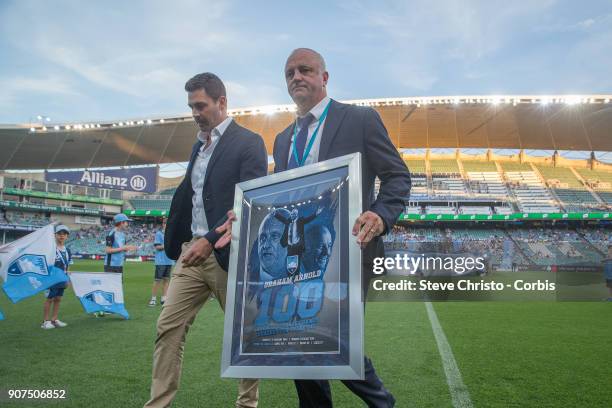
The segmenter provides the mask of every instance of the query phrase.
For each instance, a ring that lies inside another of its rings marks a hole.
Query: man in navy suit
[[[225,305],[229,248],[213,248],[221,235],[214,230],[227,220],[226,213],[233,207],[235,184],[267,175],[267,154],[263,140],[260,136],[240,126],[227,115],[227,98],[224,84],[216,75],[209,73],[197,74],[185,84],[192,115],[199,128],[184,180],[176,190],[171,205],[165,233],[165,251],[170,259],[178,259],[168,287],[167,298],[157,323],[157,335],[154,354],[151,397],[144,407],[169,407],[178,389],[180,379],[184,346],[187,333],[197,314],[205,302],[214,294],[223,310]],[[236,407],[256,407],[258,400],[258,380],[244,378],[240,383]]]
[[[330,159],[359,151],[362,156],[362,196],[363,210],[355,223],[352,231],[363,251],[363,291],[364,297],[372,274],[373,258],[385,255],[381,237],[393,228],[408,199],[411,184],[409,171],[393,145],[378,114],[374,109],[343,104],[330,99],[327,95],[326,88],[329,77],[323,57],[316,51],[300,47],[291,53],[285,65],[285,78],[289,94],[297,106],[297,120],[275,138],[274,149],[275,173],[305,165]],[[376,373],[370,359],[365,358],[365,381],[342,381],[345,385],[371,407],[393,407],[395,403],[393,395],[386,389]],[[332,407],[332,400],[329,382],[325,380],[295,380],[301,407]],[[374,199],[374,186],[376,176],[381,180],[379,195]]]
[[[384,256],[384,248],[381,236],[392,230],[408,199],[411,185],[409,171],[393,145],[378,114],[373,108],[342,104],[327,97],[326,87],[329,77],[323,57],[313,49],[300,48],[292,52],[285,65],[285,77],[288,91],[297,106],[297,120],[276,137],[273,151],[276,173],[301,166],[357,152],[362,154],[362,212],[354,224],[352,231],[362,249],[363,269],[363,279],[362,286],[364,299],[373,271],[373,258]],[[369,407],[394,407],[395,398],[384,386],[374,369],[371,360],[365,357],[365,380],[342,381],[349,389],[366,402]],[[295,383],[301,407],[332,407],[332,398],[329,382],[325,380],[296,380]],[[226,231],[215,246],[222,247],[231,241],[231,222],[236,219],[234,214],[216,231]],[[381,180],[378,197],[374,198],[374,186],[376,176]]]

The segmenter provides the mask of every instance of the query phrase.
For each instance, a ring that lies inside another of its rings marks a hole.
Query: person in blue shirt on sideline
[[[123,274],[123,265],[125,261],[125,256],[126,252],[137,250],[137,246],[126,244],[126,231],[128,226],[128,222],[131,221],[125,214],[120,213],[115,215],[113,220],[115,227],[106,235],[106,246],[105,251],[106,253],[104,265],[104,272],[118,273]],[[102,317],[106,315],[101,311],[94,314],[97,317]]]
[[[125,261],[125,254],[130,251],[134,251],[138,248],[133,245],[126,245],[126,236],[125,232],[128,226],[128,222],[132,220],[125,215],[121,213],[114,216],[114,223],[115,227],[106,235],[106,246],[105,250],[106,254],[104,265],[104,272],[123,273],[123,265]]]
[[[156,305],[157,300],[156,296],[161,286],[162,292],[160,303],[163,306],[165,302],[172,267],[175,262],[168,258],[164,250],[164,233],[166,226],[166,219],[163,217],[161,229],[156,232],[154,241],[155,255],[155,270],[154,281],[152,289],[152,296],[148,306],[152,307]]]
[[[50,329],[66,327],[67,324],[58,319],[59,306],[67,284],[66,282],[62,282],[51,287],[45,292],[47,297],[44,304],[44,316],[41,328],[46,329]],[[68,273],[69,265],[73,264],[71,252],[65,245],[70,232],[69,228],[64,225],[57,225],[55,228],[56,252],[55,262],[54,266],[59,268]],[[51,313],[51,319],[48,318]]]
[[[609,292],[609,297],[605,300],[612,301],[612,243],[608,247],[608,252],[607,257],[602,261],[604,269],[604,274],[606,282],[607,287]]]

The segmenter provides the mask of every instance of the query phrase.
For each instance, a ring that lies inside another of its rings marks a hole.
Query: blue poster
[[[232,229],[232,243],[228,278],[222,360],[222,377],[247,378],[326,379],[364,379],[362,277],[362,254],[351,227],[360,213],[362,201],[360,155],[354,154],[237,184],[234,206],[237,220]]]

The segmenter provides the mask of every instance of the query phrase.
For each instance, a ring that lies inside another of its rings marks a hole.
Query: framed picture
[[[236,186],[234,209],[237,219],[233,226],[226,304],[221,376],[239,378],[334,379],[364,379],[363,330],[363,306],[361,294],[361,252],[351,229],[362,208],[361,175],[361,155],[356,153],[241,183]]]

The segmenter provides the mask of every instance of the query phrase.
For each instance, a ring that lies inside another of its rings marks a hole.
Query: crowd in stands
[[[507,227],[501,228],[463,227],[444,228],[418,225],[409,227],[395,226],[391,232],[383,237],[385,247],[391,250],[405,250],[410,252],[450,250],[454,252],[485,253],[490,255],[493,264],[500,265],[521,264],[551,265],[568,264],[598,264],[607,254],[608,246],[612,244],[612,232],[610,228],[541,228]],[[104,254],[106,234],[114,227],[109,224],[105,225],[88,226],[72,231],[68,243],[74,254]],[[129,224],[127,232],[127,242],[139,248],[131,255],[152,256],[155,252],[153,245],[155,233],[160,226],[154,223],[144,223],[135,221]],[[13,211],[0,211],[0,224],[12,224],[42,226],[54,221],[54,217],[47,217],[41,213]]]
[[[391,250],[404,250],[409,252],[430,251],[440,250],[445,251],[487,254],[494,265],[507,266],[514,264],[527,265],[576,265],[583,264],[598,265],[605,256],[608,245],[612,244],[611,230],[548,228],[434,228],[397,226],[384,237],[385,247]],[[428,246],[427,243],[446,243],[446,246]]]
[[[609,245],[612,245],[612,231],[609,229],[595,229],[579,228],[577,231],[589,242],[594,246],[604,253],[607,253]]]
[[[0,211],[0,224],[18,225],[39,226],[43,226],[47,225],[56,219],[52,217],[48,217],[41,213],[28,212],[14,211],[6,212],[8,211]]]
[[[532,228],[528,229],[514,229],[510,231],[514,239],[520,241],[528,243],[550,242],[573,241],[579,241],[580,238],[577,232],[572,230],[555,229],[545,228]]]
[[[527,262],[512,240],[500,229],[425,228],[419,227],[406,228],[401,226],[396,226],[391,233],[387,234],[384,239],[385,247],[392,250],[404,250],[417,253],[425,252],[460,253],[486,254],[494,265],[501,265],[509,269],[512,263],[523,264]]]
[[[106,236],[113,227],[111,224],[104,226],[92,226],[75,231],[70,237],[68,243],[74,254],[104,254]],[[142,256],[152,256],[155,254],[153,245],[155,233],[160,225],[134,222],[129,224],[126,234],[127,238],[127,243],[138,246],[138,250],[130,254]]]

